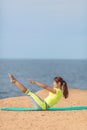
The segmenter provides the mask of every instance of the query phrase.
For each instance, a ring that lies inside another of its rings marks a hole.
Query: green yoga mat
[[[46,110],[44,111],[68,111],[71,110],[69,111],[74,110],[87,110],[87,106],[69,106],[71,107],[67,107],[53,108],[49,108]],[[11,107],[2,107],[4,108],[0,108],[0,110],[7,111],[43,111],[45,110],[41,110],[43,109],[33,108],[25,108]]]

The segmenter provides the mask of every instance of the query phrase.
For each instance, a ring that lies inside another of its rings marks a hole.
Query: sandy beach
[[[25,112],[5,111],[0,111],[0,130],[43,130],[79,130],[87,130],[87,110],[82,110],[78,111],[29,111]],[[72,106],[87,105],[87,90],[70,89],[69,92],[70,92],[69,97],[70,98],[66,99],[62,98],[62,100],[56,105],[54,106],[57,107]],[[4,99],[0,100],[0,107],[33,107],[32,103],[30,101],[28,96],[23,96],[21,97],[16,97]],[[43,98],[47,96],[48,92],[46,90],[42,90],[37,92],[38,95]]]

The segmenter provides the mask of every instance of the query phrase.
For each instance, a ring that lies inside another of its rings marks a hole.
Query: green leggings
[[[39,109],[46,110],[48,108],[49,108],[47,104],[47,103],[34,93],[28,90],[24,93],[27,94],[29,97],[30,95],[31,102],[32,100],[33,105]]]

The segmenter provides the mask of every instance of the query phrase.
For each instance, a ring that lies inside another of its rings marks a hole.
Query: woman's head
[[[68,87],[66,81],[63,81],[65,80],[61,77],[55,77],[54,80],[54,86],[60,86],[62,88],[63,92],[63,96],[66,98],[68,98],[69,92],[68,91]]]

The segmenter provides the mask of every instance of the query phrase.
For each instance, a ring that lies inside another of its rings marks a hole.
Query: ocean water
[[[31,79],[36,80],[40,82],[44,83],[50,86],[53,86],[53,78],[56,76],[61,76],[67,81],[69,88],[71,88],[82,89],[87,90],[87,60],[0,60],[0,99],[9,97],[20,96],[24,96],[14,85],[10,83],[8,76],[8,73],[12,73],[19,81],[32,91],[35,92],[42,89],[43,88],[37,87],[39,86],[29,84],[28,80]]]

